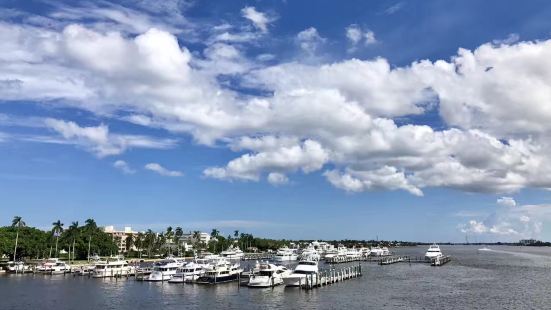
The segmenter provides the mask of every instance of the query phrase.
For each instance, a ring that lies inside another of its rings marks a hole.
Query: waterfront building
[[[132,231],[131,227],[124,227],[124,230],[120,231],[121,230],[116,230],[113,225],[109,226],[105,226],[104,228],[104,232],[111,235],[113,238],[113,240],[118,240],[117,244],[119,251],[119,253],[126,253],[127,251],[127,237],[135,235],[139,232],[133,231]],[[131,249],[135,251],[137,248],[133,245]]]

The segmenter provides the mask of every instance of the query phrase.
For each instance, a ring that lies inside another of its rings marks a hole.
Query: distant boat
[[[443,255],[438,245],[436,244],[432,244],[434,245],[431,245],[425,254],[425,259],[428,261],[438,258],[443,256]]]
[[[478,249],[478,251],[491,251],[493,250],[487,247],[483,247],[483,248]]]

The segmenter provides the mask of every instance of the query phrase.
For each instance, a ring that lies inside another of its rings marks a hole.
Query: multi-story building
[[[111,235],[113,238],[113,240],[118,240],[118,244],[119,253],[126,253],[127,251],[127,238],[130,236],[137,234],[139,232],[133,231],[132,231],[131,227],[124,227],[124,230],[120,231],[115,229],[113,225],[104,227],[104,232]],[[136,247],[133,245],[131,249],[136,251]]]
[[[199,242],[205,243],[206,245],[211,239],[211,238],[210,234],[203,232],[198,233],[198,238],[196,238],[195,234],[191,232],[188,233],[185,234],[184,233],[180,239],[180,243],[193,244]]]

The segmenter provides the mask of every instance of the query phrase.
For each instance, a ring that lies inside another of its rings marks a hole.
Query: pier
[[[304,289],[310,290],[312,289],[330,285],[339,282],[360,277],[362,276],[362,267],[359,263],[357,266],[353,266],[336,269],[332,268],[332,269],[323,270],[315,274],[310,274],[305,276],[304,283],[301,282],[299,286]]]
[[[261,253],[244,253],[244,256],[240,259],[245,261],[250,260],[270,260],[272,259],[274,255],[273,253],[268,253],[265,252]]]

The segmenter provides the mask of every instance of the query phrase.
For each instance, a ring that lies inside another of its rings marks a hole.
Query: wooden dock
[[[405,256],[387,256],[389,257],[376,258],[364,260],[364,261],[369,262],[374,262],[380,265],[389,265],[403,262],[411,264],[412,263],[422,263],[429,264],[432,266],[441,266],[451,261],[451,256],[443,256],[439,258],[435,258],[430,260],[425,259],[425,257]]]
[[[359,263],[357,266],[353,266],[336,269],[332,268],[332,269],[323,270],[315,274],[310,274],[305,277],[305,283],[300,283],[300,287],[308,290],[321,287],[330,285],[339,282],[360,277],[362,276],[362,267]]]
[[[264,253],[245,253],[243,257],[240,259],[245,261],[248,260],[270,260],[273,258],[274,254],[272,253],[268,253],[262,252]]]

